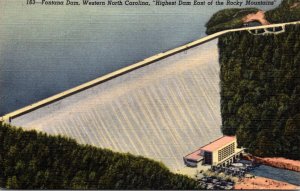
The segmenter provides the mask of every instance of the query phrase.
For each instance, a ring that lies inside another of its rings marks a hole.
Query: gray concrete
[[[11,123],[17,126],[21,126],[27,129],[34,129],[56,135],[61,134],[74,138],[81,143],[85,143],[122,152],[129,152],[134,154],[141,155],[161,161],[174,171],[183,167],[182,157],[190,152],[222,135],[220,129],[221,124],[220,105],[219,70],[217,40],[213,40],[202,45],[174,55],[123,75],[41,108],[13,119]]]

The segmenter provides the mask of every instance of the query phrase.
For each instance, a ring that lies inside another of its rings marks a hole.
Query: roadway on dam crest
[[[8,122],[12,119],[17,117],[54,102],[89,88],[104,82],[111,79],[127,73],[131,71],[147,65],[178,53],[189,49],[195,46],[198,46],[206,42],[210,41],[223,35],[228,33],[242,31],[247,31],[252,34],[256,34],[254,31],[261,29],[271,29],[277,27],[282,27],[283,31],[286,25],[295,25],[300,24],[300,21],[296,21],[294,22],[282,23],[252,27],[248,27],[233,29],[226,30],[215,33],[202,38],[187,44],[168,51],[163,53],[158,54],[150,57],[140,62],[131,65],[111,73],[103,76],[91,81],[70,89],[61,93],[55,95],[30,105],[12,112],[0,117],[0,121]],[[278,35],[278,32],[273,33]]]

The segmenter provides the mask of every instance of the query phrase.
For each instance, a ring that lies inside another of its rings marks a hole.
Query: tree
[[[86,145],[80,145],[71,139],[58,136],[51,136],[33,131],[23,131],[19,128],[0,123],[0,138],[4,144],[0,145],[2,150],[0,157],[1,174],[0,181],[0,187],[15,189],[114,189],[198,189],[197,182],[187,177],[171,173],[163,164],[143,157],[139,157],[129,154],[115,153],[109,150]]]
[[[219,43],[221,72],[220,70],[221,98],[222,132],[227,135],[237,135],[239,145],[245,147],[252,153],[261,156],[282,156],[295,159],[300,159],[299,152],[299,147],[295,146],[295,143],[300,142],[300,125],[297,121],[300,110],[300,78],[299,74],[300,68],[300,49],[298,41],[300,29],[298,25],[294,26],[286,26],[286,32],[275,36],[255,36],[248,33],[237,32],[220,37]],[[234,56],[230,55],[234,51]]]
[[[19,188],[18,183],[16,176],[12,176],[14,177],[11,177],[7,179],[6,188],[11,189],[15,189]]]

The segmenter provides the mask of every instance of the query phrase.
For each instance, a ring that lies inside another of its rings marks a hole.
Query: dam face
[[[219,83],[219,69],[217,39],[216,39],[170,56],[143,67],[117,77],[55,102],[10,120],[12,125],[21,126],[25,129],[33,129],[55,135],[60,134],[76,139],[80,143],[93,145],[98,147],[107,148],[120,152],[129,152],[133,154],[140,155],[160,161],[172,170],[183,168],[183,156],[193,151],[203,145],[221,136],[220,92]]]

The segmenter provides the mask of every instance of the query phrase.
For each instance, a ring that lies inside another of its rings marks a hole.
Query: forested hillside
[[[300,159],[300,149],[299,145],[300,139],[300,34],[300,25],[289,25],[286,29],[287,31],[278,35],[259,36],[251,35],[246,31],[227,34],[219,39],[219,44],[221,71],[221,102],[222,124],[222,130],[224,134],[229,135],[236,134],[240,145],[247,148],[252,153],[259,156],[280,156],[293,159]]]
[[[235,8],[227,9],[221,10],[215,13],[206,24],[207,29],[205,34],[212,34],[224,30],[243,27],[243,19],[247,14],[255,13],[260,10],[253,8],[245,8],[241,9]],[[271,23],[280,23],[296,21],[300,20],[300,0],[282,0],[281,4],[276,8],[265,12],[265,20]]]
[[[206,29],[206,34],[211,34],[224,30],[243,27],[243,23],[242,18],[247,15],[251,13],[255,13],[259,10],[255,8],[241,8],[243,9],[235,8],[230,8],[232,9],[227,9],[221,10],[215,13],[206,24],[207,30]]]
[[[298,0],[283,0],[279,7],[276,8],[272,10],[266,12],[265,15],[267,20],[272,23],[279,23],[286,22],[299,21],[300,19],[300,1]]]
[[[96,148],[91,146],[85,146],[77,144],[74,140],[66,138],[51,136],[33,131],[24,131],[19,128],[11,127],[7,125],[0,124],[0,187],[4,188],[33,189],[198,189],[195,181],[184,176],[171,173],[165,166],[152,160],[127,154],[115,153],[109,150]]]

